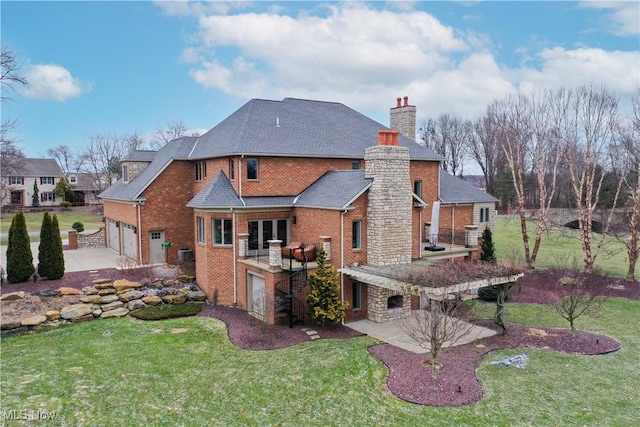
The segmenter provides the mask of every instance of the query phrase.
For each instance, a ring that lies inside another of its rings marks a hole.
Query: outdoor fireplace
[[[391,320],[397,320],[411,316],[411,295],[401,295],[398,291],[387,289],[374,285],[368,284],[367,299],[368,308],[367,313],[368,319],[377,322],[383,322]]]
[[[387,309],[391,309],[402,308],[403,306],[403,296],[401,295],[394,295],[387,298]]]

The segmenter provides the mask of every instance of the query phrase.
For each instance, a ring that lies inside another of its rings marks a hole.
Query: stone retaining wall
[[[0,334],[15,333],[22,333],[56,327],[64,324],[77,323],[98,319],[102,319],[126,316],[130,312],[152,305],[189,303],[204,304],[207,296],[194,284],[185,284],[180,288],[181,283],[176,280],[157,280],[144,287],[139,281],[117,280],[113,282],[108,279],[93,280],[92,286],[87,286],[81,289],[63,287],[56,290],[47,290],[33,294],[43,297],[50,297],[54,298],[69,295],[76,295],[80,297],[80,302],[66,306],[59,310],[47,310],[43,313],[20,319],[14,319],[3,317],[0,321]],[[28,294],[23,291],[3,295],[0,300],[7,301],[24,299]]]

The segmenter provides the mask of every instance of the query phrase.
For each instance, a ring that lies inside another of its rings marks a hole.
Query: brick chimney
[[[409,105],[409,101],[408,96],[404,96],[404,98],[397,97],[397,106],[390,109],[390,128],[398,131],[404,136],[415,142],[416,140],[416,107],[412,105]]]
[[[379,130],[378,145],[368,147],[365,152],[365,175],[374,180],[368,194],[367,223],[367,264],[374,266],[384,266],[411,263],[412,203],[412,189],[410,177],[410,160],[409,149],[398,145],[398,130]]]

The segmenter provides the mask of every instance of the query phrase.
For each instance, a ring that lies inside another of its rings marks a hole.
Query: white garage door
[[[265,306],[267,299],[265,293],[265,284],[264,277],[251,273],[247,273],[247,296],[248,300],[247,304],[249,313],[259,319],[264,321],[265,311],[266,313]]]
[[[108,247],[115,250],[116,252],[120,253],[120,243],[118,223],[117,221],[108,218],[107,225]]]
[[[137,260],[137,240],[136,227],[128,224],[121,223],[122,231],[123,254],[128,257],[134,260]]]

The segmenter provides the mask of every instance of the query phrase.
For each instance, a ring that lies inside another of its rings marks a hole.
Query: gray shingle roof
[[[223,208],[240,207],[244,206],[237,193],[228,179],[225,173],[221,170],[201,191],[188,202],[187,206],[194,208]]]
[[[135,150],[130,152],[121,159],[124,161],[153,161],[157,153],[157,150]]]
[[[348,170],[346,171],[328,171],[299,195],[295,201],[295,206],[306,207],[311,207],[331,209],[346,209],[354,200],[358,196],[368,189],[374,179],[366,178],[364,170]]]
[[[461,203],[498,202],[496,198],[466,182],[461,179],[456,177],[441,169],[440,170],[440,200],[444,203]]]
[[[158,151],[153,161],[132,181],[125,183],[120,179],[97,196],[105,199],[128,200],[135,200],[140,198],[141,194],[159,173],[165,168],[174,160],[188,160],[188,157],[198,137],[183,137],[176,140],[169,142]]]
[[[208,132],[201,136],[191,156],[192,160],[240,154],[270,156],[340,158],[364,159],[365,148],[377,144],[379,130],[389,128],[340,103],[287,98],[280,101],[252,99]],[[415,160],[443,160],[440,155],[400,135],[399,144],[410,148],[411,158]]]
[[[64,173],[55,159],[37,158],[25,158],[22,168],[15,174],[18,176],[47,177],[63,177]]]

